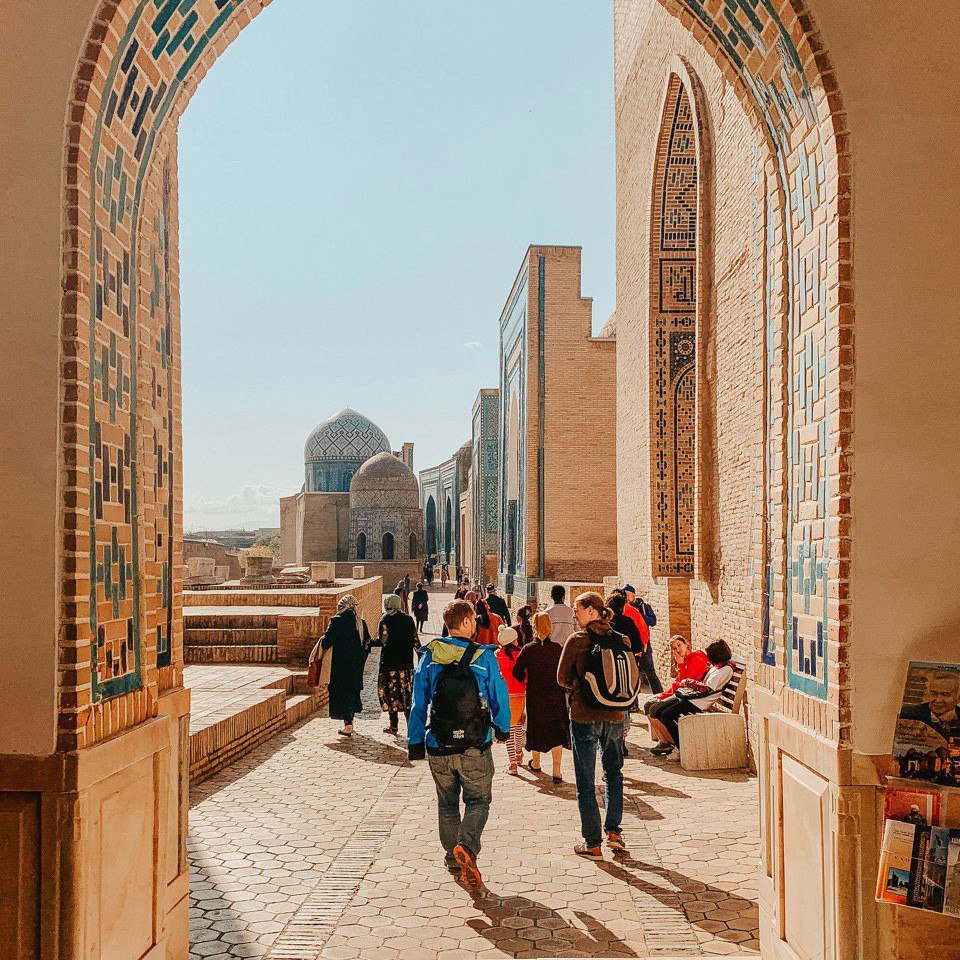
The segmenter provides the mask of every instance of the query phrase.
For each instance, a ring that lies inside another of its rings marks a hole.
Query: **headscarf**
[[[384,596],[384,607],[385,613],[391,613],[400,611],[402,608],[402,602],[400,597],[395,594]]]
[[[352,595],[345,595],[338,601],[337,608],[338,612],[342,612],[346,610],[350,610],[357,614],[358,610],[358,601],[356,597]]]
[[[548,640],[552,632],[552,623],[549,616],[545,613],[540,612],[535,615],[534,620],[534,627],[537,638],[542,641]]]

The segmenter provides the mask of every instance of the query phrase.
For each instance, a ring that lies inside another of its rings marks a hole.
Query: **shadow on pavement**
[[[670,869],[633,858],[628,853],[614,861],[597,862],[598,868],[608,875],[678,911],[682,911],[691,925],[702,926],[716,937],[717,923],[709,917],[700,919],[687,913],[683,902],[693,896],[696,900],[713,901],[723,901],[725,911],[738,916],[756,918],[758,909],[756,902],[739,896],[731,891],[723,890]],[[641,876],[638,871],[655,875],[670,885],[662,886]],[[736,928],[741,932],[758,938],[759,921],[750,929]]]
[[[361,760],[391,766],[402,767],[408,765],[408,751],[355,731],[353,737],[342,739],[326,744],[329,749]]]
[[[486,939],[498,950],[511,957],[543,955],[548,956],[633,957],[638,956],[626,943],[590,915],[580,911],[575,911],[576,917],[586,926],[586,931],[572,924],[557,911],[527,897],[515,895],[501,896],[484,888],[470,892],[475,906],[484,916],[466,920],[467,926]]]

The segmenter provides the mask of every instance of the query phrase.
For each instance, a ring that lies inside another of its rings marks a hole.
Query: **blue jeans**
[[[625,727],[623,722],[580,723],[571,721],[571,739],[582,833],[587,846],[598,846],[602,841],[601,819],[597,800],[595,779],[597,754],[599,749],[605,783],[605,818],[603,830],[620,833],[623,813],[623,781],[622,770],[624,758],[623,736]]]

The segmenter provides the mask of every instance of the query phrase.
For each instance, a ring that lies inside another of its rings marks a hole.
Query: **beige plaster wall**
[[[0,355],[0,552],[0,581],[6,585],[0,597],[0,702],[18,707],[0,711],[0,752],[50,753],[55,745],[58,517],[58,386],[61,200],[66,108],[73,72],[94,5],[93,0],[58,0],[53,11],[48,6],[1,0],[0,5],[0,241],[0,305],[4,342]]]
[[[924,0],[905,5],[893,0],[857,4],[855,16],[846,0],[815,0],[812,5],[834,62],[847,109],[853,156],[853,243],[856,316],[850,674],[852,680],[853,744],[863,754],[888,754],[908,659],[960,661],[960,484],[957,477],[960,442],[960,277],[956,261],[960,243],[960,21],[940,2]]]

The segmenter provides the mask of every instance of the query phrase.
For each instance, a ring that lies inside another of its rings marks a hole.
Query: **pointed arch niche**
[[[651,541],[652,572],[655,577],[713,580],[713,429],[711,380],[710,278],[706,254],[712,238],[709,169],[709,145],[702,97],[695,76],[678,63],[668,77],[653,169],[650,240],[650,317]]]

